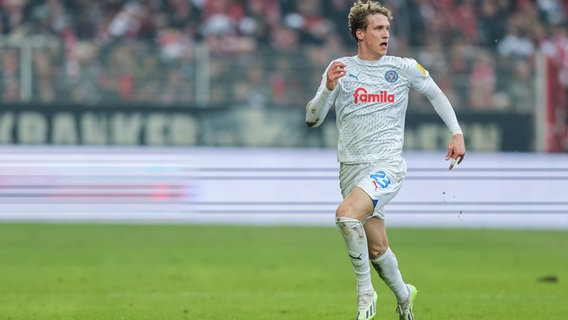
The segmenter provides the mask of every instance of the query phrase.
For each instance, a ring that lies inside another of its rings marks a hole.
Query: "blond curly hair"
[[[368,15],[381,14],[388,18],[389,22],[392,21],[393,17],[391,10],[383,6],[379,3],[374,1],[368,1],[364,2],[361,0],[357,0],[353,5],[350,10],[348,17],[349,23],[349,28],[352,36],[357,42],[356,30],[361,29],[365,30],[369,24]]]

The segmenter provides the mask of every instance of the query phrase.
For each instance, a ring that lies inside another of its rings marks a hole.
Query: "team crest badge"
[[[385,78],[387,82],[391,83],[395,83],[398,79],[398,73],[394,70],[390,70],[385,73]]]

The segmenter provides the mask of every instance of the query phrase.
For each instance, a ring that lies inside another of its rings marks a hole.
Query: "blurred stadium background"
[[[304,123],[304,105],[313,95],[325,66],[335,57],[355,54],[355,45],[349,35],[346,18],[352,0],[147,0],[133,1],[107,0],[0,0],[0,221],[114,220],[206,222],[301,222],[330,223],[338,197],[335,153],[336,132],[332,114],[318,130],[308,130]],[[393,205],[395,223],[410,224],[429,213],[442,215],[439,224],[448,224],[447,213],[457,225],[478,225],[478,218],[496,217],[494,225],[568,228],[568,157],[568,1],[559,0],[383,0],[395,15],[389,46],[389,54],[414,57],[428,69],[453,104],[464,129],[469,153],[465,162],[450,176],[442,159],[450,136],[426,99],[413,92],[407,117],[406,148],[410,166],[407,186]]]

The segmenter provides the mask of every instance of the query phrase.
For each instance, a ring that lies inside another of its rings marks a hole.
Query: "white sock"
[[[373,260],[371,260],[372,265],[378,273],[380,277],[391,290],[394,294],[399,304],[405,302],[409,295],[409,291],[406,285],[403,280],[401,273],[398,267],[398,262],[395,255],[389,247],[384,254]]]
[[[344,238],[347,248],[348,253],[350,257],[356,277],[357,287],[358,293],[366,292],[374,290],[371,280],[367,239],[362,223],[358,220],[352,218],[340,217],[336,219],[336,224]]]

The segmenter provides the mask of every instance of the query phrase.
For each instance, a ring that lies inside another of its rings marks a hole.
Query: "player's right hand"
[[[338,79],[346,75],[345,66],[347,66],[343,63],[339,61],[333,61],[328,69],[327,73],[327,77],[326,86],[329,91],[334,90],[337,85],[338,81]]]

